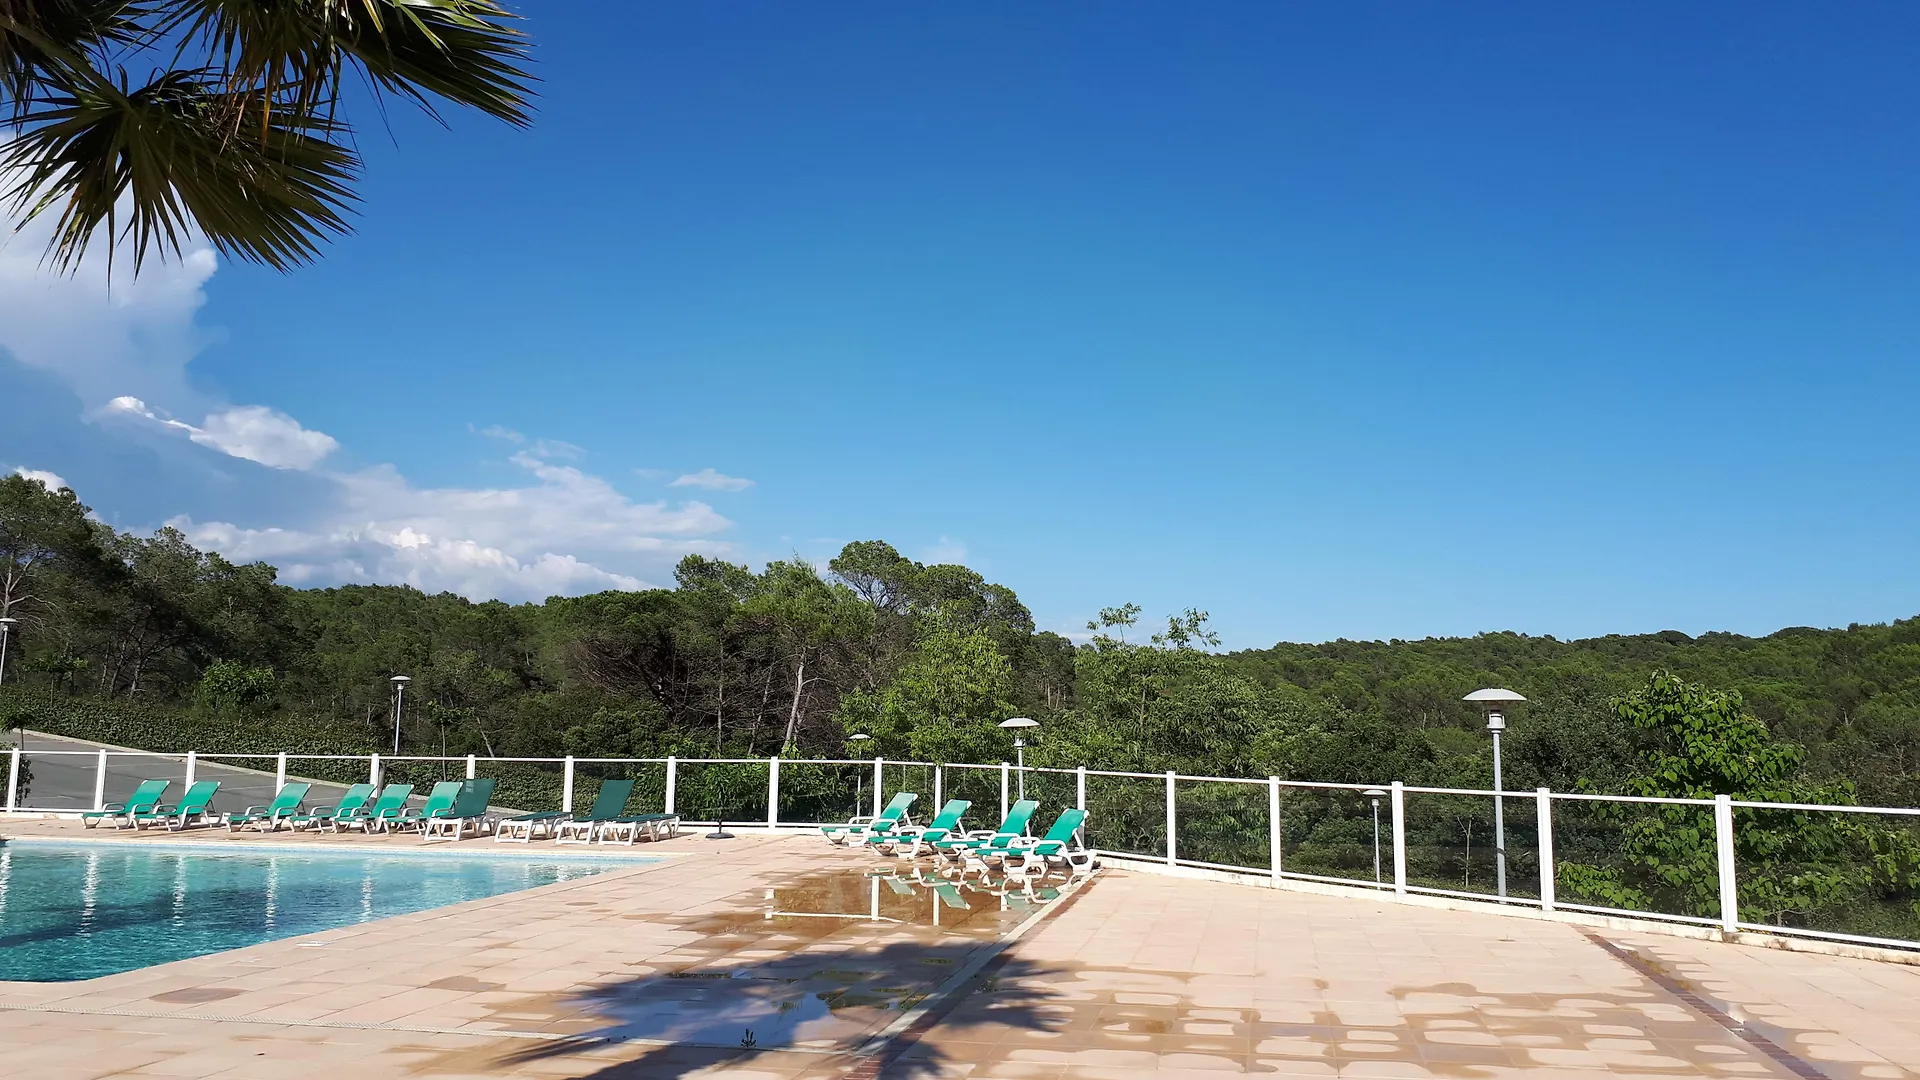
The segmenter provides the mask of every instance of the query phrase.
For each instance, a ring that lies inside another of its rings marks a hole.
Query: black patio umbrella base
[[[724,822],[717,821],[714,831],[705,835],[706,839],[714,840],[729,839],[734,838],[734,834],[725,831],[725,827]]]

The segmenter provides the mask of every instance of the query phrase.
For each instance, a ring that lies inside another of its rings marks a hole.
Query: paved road
[[[32,765],[31,789],[18,801],[22,809],[59,810],[91,810],[99,768],[99,744],[31,732],[25,734],[23,760]],[[125,754],[109,749],[104,798],[109,804],[124,800],[144,778],[169,778],[168,801],[176,800],[185,790],[185,755]],[[218,811],[236,811],[270,802],[275,796],[274,758],[257,758],[260,768],[239,768],[201,760],[196,763],[195,780],[218,780],[221,785],[213,804]],[[344,791],[343,785],[315,783],[306,805],[331,805]],[[6,759],[0,754],[0,787],[4,787]],[[82,751],[77,755],[50,751]],[[4,792],[0,792],[0,805],[4,805]]]

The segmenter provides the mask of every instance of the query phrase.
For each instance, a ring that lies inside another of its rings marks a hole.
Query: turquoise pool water
[[[15,841],[0,847],[0,980],[67,981],[89,978],[587,876],[649,859],[567,860],[538,856],[468,856],[437,852],[418,855],[148,847],[122,844],[63,844]]]

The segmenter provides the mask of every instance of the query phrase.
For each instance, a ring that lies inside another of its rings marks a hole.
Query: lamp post
[[[864,804],[863,792],[864,788],[864,770],[856,772],[856,801],[854,805],[856,815],[861,813],[861,808]],[[848,737],[848,742],[856,744],[871,741],[871,736],[864,733],[854,733]]]
[[[1387,795],[1386,791],[1377,787],[1368,789],[1362,793],[1371,802],[1373,825],[1373,860],[1376,884],[1382,884],[1380,850],[1380,832],[1379,815],[1380,799]]]
[[[398,756],[400,748],[401,721],[404,691],[405,687],[411,680],[409,676],[401,675],[394,675],[390,680],[395,689],[394,706],[394,730],[393,755]]]
[[[1506,725],[1505,711],[1508,705],[1527,701],[1521,694],[1502,688],[1485,688],[1467,695],[1463,700],[1474,703],[1482,709],[1493,743],[1493,774],[1496,827],[1495,831],[1497,895],[1503,900],[1507,897],[1503,791],[1501,764],[1500,737]]]
[[[6,655],[8,639],[11,627],[18,621],[11,617],[0,617],[0,684],[4,684]]]
[[[1020,731],[1039,726],[1037,721],[1027,717],[1014,717],[1001,722],[998,727],[1015,731],[1014,746],[1016,753],[1016,769],[1018,776],[1018,798],[1024,801],[1024,748],[1026,744]]]

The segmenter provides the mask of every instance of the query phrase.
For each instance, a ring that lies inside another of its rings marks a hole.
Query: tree
[[[1722,794],[1740,800],[1804,804],[1857,805],[1853,785],[1845,780],[1814,781],[1803,776],[1804,749],[1775,739],[1764,724],[1747,712],[1739,692],[1716,690],[1659,671],[1642,687],[1614,701],[1618,718],[1653,735],[1642,770],[1627,782],[1633,795],[1706,800]],[[1736,811],[1735,862],[1740,869],[1740,918],[1750,922],[1803,923],[1820,913],[1875,898],[1902,894],[1910,899],[1920,887],[1920,847],[1911,836],[1839,813],[1744,809]],[[1620,825],[1619,860],[1610,866],[1563,862],[1557,877],[1571,892],[1615,907],[1714,916],[1719,908],[1715,828],[1709,808],[1687,805],[1631,806],[1602,803],[1597,815]]]
[[[905,734],[905,747],[916,760],[949,761],[990,761],[1005,748],[996,723],[1012,715],[1013,669],[988,633],[980,628],[964,629],[936,621],[924,631],[915,650],[881,696],[880,719],[890,735]]]
[[[0,475],[0,617],[26,619],[53,602],[57,579],[63,574],[83,576],[99,570],[103,560],[93,525],[86,519],[89,512],[70,489],[49,490],[42,481],[17,474]]]
[[[104,225],[110,243],[131,239],[136,271],[150,252],[178,254],[185,237],[197,231],[224,254],[284,270],[313,259],[322,240],[344,232],[360,164],[346,114],[348,84],[366,85],[380,108],[385,97],[411,100],[434,116],[436,101],[465,106],[520,126],[529,120],[525,41],[507,10],[491,0],[0,0],[0,106],[9,109],[16,136],[0,146],[0,172],[17,178],[4,195],[25,218],[58,213],[47,257],[64,270],[78,263]]]

